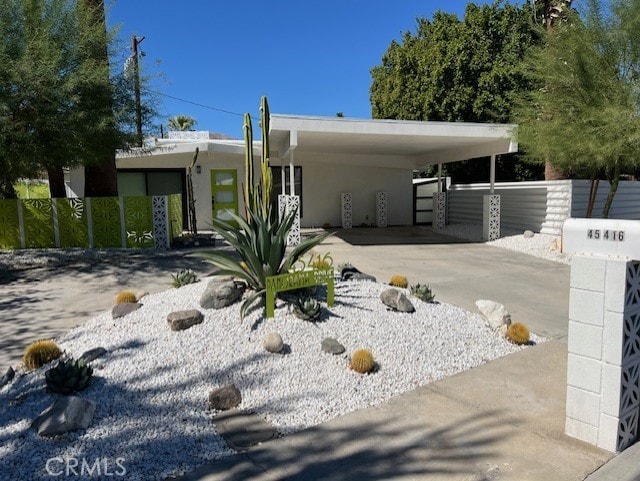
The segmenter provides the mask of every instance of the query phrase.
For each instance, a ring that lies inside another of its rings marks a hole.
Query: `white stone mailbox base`
[[[483,240],[488,241],[497,240],[500,236],[500,222],[501,200],[500,195],[491,194],[493,195],[483,195]]]
[[[640,262],[627,256],[640,247],[636,233],[640,227],[639,221],[609,221],[585,219],[571,219],[564,223],[563,236],[568,251],[574,253],[571,266],[567,378],[566,429],[567,434],[612,452],[621,451],[638,441],[638,423],[640,412]]]
[[[434,229],[443,229],[446,224],[446,202],[447,196],[446,192],[438,192],[433,194],[433,218],[432,225]]]

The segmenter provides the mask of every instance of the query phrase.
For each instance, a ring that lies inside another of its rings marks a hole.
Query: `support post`
[[[342,216],[341,214],[342,228],[344,229],[348,229],[352,228],[352,193],[341,193],[341,208]]]
[[[387,192],[376,192],[376,223],[377,227],[387,227]]]
[[[489,194],[492,195],[494,194],[495,182],[495,168],[496,156],[494,153],[492,156],[491,154],[490,167],[490,185]]]
[[[490,194],[483,196],[483,239],[487,241],[497,240],[500,236],[500,225],[501,195]]]

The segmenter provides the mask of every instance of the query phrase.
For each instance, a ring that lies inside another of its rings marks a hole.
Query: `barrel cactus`
[[[49,363],[58,358],[62,355],[62,352],[56,343],[51,340],[39,340],[29,345],[25,350],[23,356],[23,361],[24,365],[27,370],[33,370],[41,367],[44,365]]]
[[[520,345],[528,343],[530,339],[530,333],[528,328],[524,324],[520,323],[513,323],[508,326],[506,333],[506,338],[511,342]]]
[[[115,300],[116,304],[127,303],[133,303],[137,302],[137,297],[135,293],[131,291],[126,291],[126,290],[118,293]]]
[[[316,321],[319,317],[322,311],[321,305],[315,298],[306,296],[308,297],[300,297],[295,300],[293,304],[293,311],[295,316],[303,320],[312,322]]]
[[[61,361],[54,367],[45,372],[45,378],[48,390],[54,393],[65,395],[84,390],[89,384],[93,374],[93,369],[85,364],[84,360],[76,360],[72,359]]]
[[[408,286],[408,281],[406,277],[402,275],[397,274],[392,276],[389,283],[391,286],[403,288],[407,288]]]
[[[417,298],[427,303],[431,303],[435,301],[435,296],[431,290],[429,285],[418,284],[410,286],[410,293]]]
[[[364,374],[373,371],[375,366],[375,362],[372,354],[370,350],[366,349],[358,349],[352,354],[350,363],[351,369],[359,373]]]

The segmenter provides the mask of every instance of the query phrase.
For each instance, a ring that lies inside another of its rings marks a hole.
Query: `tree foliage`
[[[549,159],[562,170],[594,179],[603,174],[610,183],[610,193],[603,211],[603,217],[608,217],[621,173],[634,172],[640,164],[640,0],[614,0],[604,4],[597,0],[588,0],[577,6],[585,8],[580,16],[575,11],[564,21],[547,32],[545,45],[532,51],[529,60],[532,78],[536,80],[538,88],[533,89],[524,96],[519,106],[519,140],[532,158],[541,161]]]
[[[19,177],[31,177],[40,171],[61,172],[62,166],[97,165],[104,162],[105,158],[114,157],[116,148],[126,145],[129,139],[126,123],[132,109],[131,86],[122,75],[115,77],[110,74],[108,48],[112,40],[105,28],[103,17],[96,9],[103,7],[101,2],[78,0],[0,0],[0,196],[12,196],[11,186]]]
[[[531,84],[521,64],[528,48],[540,42],[540,35],[533,22],[534,15],[528,3],[519,6],[497,1],[490,5],[468,4],[463,20],[454,15],[438,11],[431,20],[419,18],[416,33],[406,32],[400,42],[393,40],[382,58],[382,63],[371,70],[373,80],[370,91],[373,117],[412,120],[485,122],[510,122],[512,118],[512,105],[515,98],[530,88]],[[453,174],[457,181],[465,181],[488,176],[488,163],[465,162],[445,165],[449,174]],[[498,168],[498,173],[508,177],[520,177],[529,178],[536,175],[526,165],[509,160]]]
[[[192,129],[197,123],[196,119],[188,115],[184,114],[180,114],[168,118],[168,126],[170,130],[179,131],[187,131]]]

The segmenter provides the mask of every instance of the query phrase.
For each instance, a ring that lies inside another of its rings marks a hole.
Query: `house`
[[[481,157],[489,157],[517,151],[514,125],[381,120],[270,114],[270,157],[274,181],[274,192],[300,195],[300,227],[339,226],[345,224],[345,209],[349,209],[351,225],[410,225],[414,222],[413,171],[432,165]],[[222,219],[229,219],[229,212],[243,213],[242,186],[244,175],[244,141],[210,138],[209,132],[173,132],[165,139],[155,139],[146,148],[117,154],[119,195],[157,195],[186,192],[186,170],[191,164],[197,147],[199,151],[192,175],[198,229],[209,230],[212,216]],[[71,175],[72,190],[82,196],[82,174]],[[255,155],[260,155],[261,144],[257,141],[254,146]]]

